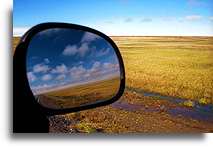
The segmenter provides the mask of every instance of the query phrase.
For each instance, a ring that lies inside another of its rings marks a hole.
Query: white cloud
[[[87,52],[88,50],[89,52],[89,48],[88,43],[85,42],[84,44],[83,42],[79,48],[75,45],[70,46],[72,45],[67,45],[62,53],[63,55],[68,56],[72,56],[78,54],[82,57],[84,57]]]
[[[120,70],[119,68],[119,64],[115,64],[106,62],[107,63],[101,63],[98,61],[96,61],[92,66],[91,68],[87,70],[86,74],[83,76],[87,76],[90,79],[95,79],[106,78],[113,75],[119,75]]]
[[[52,29],[47,29],[42,31],[37,34],[40,35],[45,36],[43,35],[47,36],[52,36],[56,34],[54,33],[58,33],[58,32],[63,30],[64,29],[56,28],[50,28]]]
[[[66,77],[66,75],[65,74],[61,74],[57,76],[56,79],[56,80],[60,80],[60,81],[65,79]]]
[[[36,95],[46,92],[49,88],[50,89],[54,87],[54,85],[48,84],[47,84],[39,84],[41,85],[34,86],[31,88],[35,96]]]
[[[85,73],[84,76],[85,78],[89,79],[91,76],[91,74],[89,73]]]
[[[89,49],[89,48],[87,43],[83,43],[78,50],[81,57],[84,57],[87,52]]]
[[[84,57],[87,52],[91,49],[92,49],[94,48],[89,48],[89,45],[91,42],[101,38],[102,37],[98,36],[95,34],[89,32],[85,32],[83,36],[80,43],[81,43],[80,46],[74,45],[67,45],[63,51],[62,54],[66,56],[71,56],[79,54],[82,57]]]
[[[66,65],[62,64],[57,66],[56,67],[54,70],[53,68],[51,72],[54,73],[61,73],[62,74],[67,72],[68,70]]]
[[[43,89],[51,87],[51,85],[43,84],[42,85],[38,85],[31,88],[35,90]]]
[[[119,64],[114,64],[106,62],[106,63],[103,64],[103,68],[106,69],[112,69],[119,68]]]
[[[98,61],[96,61],[93,65],[91,69],[91,71],[97,71],[100,67],[101,69],[101,63]]]
[[[185,20],[190,21],[195,21],[203,19],[202,18],[202,16],[200,15],[189,15],[185,17]]]
[[[96,40],[101,38],[101,37],[95,34],[89,32],[85,32],[81,40],[81,42],[88,42],[88,43]]]
[[[97,22],[91,25],[90,26],[90,27],[95,28],[108,35],[109,36],[213,36],[213,28],[211,23],[205,22],[205,16],[202,16],[202,21],[189,21],[185,20],[185,16],[180,17],[170,16],[169,15],[167,19],[165,15],[164,17],[157,17],[153,18],[152,17],[153,21],[149,23],[143,23],[139,20],[140,21],[134,21],[131,23],[124,23],[124,18],[119,19],[121,18],[116,19],[113,24],[108,24],[102,21]],[[195,14],[200,15],[202,14],[196,13]],[[181,19],[183,21],[178,21]],[[135,20],[138,18],[134,18]]]
[[[67,45],[63,51],[64,52],[61,54],[66,55],[68,56],[71,55],[71,56],[76,54],[78,51],[78,49],[76,45]]]
[[[36,80],[38,78],[32,73],[34,72],[28,72],[27,74],[28,80],[32,82]]]
[[[102,70],[101,63],[97,61],[92,65],[91,69],[87,69],[89,70],[87,72],[90,76],[91,77],[94,79],[94,78],[98,78],[101,74]]]
[[[14,28],[13,29],[13,36],[20,36],[24,35],[25,32],[28,32],[26,31],[30,29],[30,27],[16,27]]]
[[[209,17],[209,20],[212,21],[213,21],[213,16]]]
[[[36,73],[43,72],[44,73],[50,70],[49,66],[44,64],[38,64],[34,66],[33,67],[33,72]]]
[[[79,66],[75,67],[77,66],[75,66],[70,69],[70,74],[72,79],[78,79],[82,77],[82,74],[83,76],[86,72],[86,69],[81,65]]]
[[[108,78],[112,76],[119,76],[119,64],[115,64],[108,62],[104,63],[98,62],[100,61],[95,61],[92,66],[88,69],[86,69],[83,65],[77,66],[75,66],[69,69],[67,73],[61,73],[55,77],[52,77],[54,76],[50,74],[46,74],[41,77],[42,82],[43,84],[40,84],[31,88],[35,95],[36,94],[40,94],[46,92],[51,89],[62,86],[63,85],[67,85],[71,83],[79,83],[94,80],[99,80]],[[58,80],[59,83],[55,84],[44,84],[47,82],[50,80],[54,79],[53,78],[56,80]],[[71,81],[65,81],[64,82],[65,78],[70,78]],[[32,72],[30,73],[29,71],[28,75],[31,76],[32,76]]]
[[[52,79],[52,75],[48,74],[44,74],[46,75],[42,76],[42,78],[41,78],[43,81],[47,81]]]
[[[90,79],[97,79],[102,77],[103,78],[109,76],[109,75],[118,74],[119,70],[119,64],[105,63],[103,63],[103,64],[98,61],[94,62],[94,63],[90,69],[87,69],[87,70],[82,77],[86,77]]]

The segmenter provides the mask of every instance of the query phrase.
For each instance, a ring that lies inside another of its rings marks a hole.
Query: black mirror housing
[[[120,98],[124,91],[125,85],[125,73],[123,61],[121,55],[117,46],[109,37],[98,31],[90,28],[78,25],[63,23],[43,23],[31,28],[28,32],[24,34],[19,43],[14,54],[13,61],[13,72],[14,86],[13,107],[14,119],[21,114],[25,112],[37,112],[40,114],[44,114],[48,116],[51,115],[63,114],[88,109],[101,106],[110,104],[114,102]],[[84,32],[88,32],[94,34],[99,37],[105,40],[112,48],[118,60],[119,70],[119,84],[118,91],[112,96],[106,100],[89,103],[88,102],[83,105],[58,108],[53,108],[45,106],[39,103],[35,98],[35,94],[32,90],[32,87],[27,74],[28,70],[27,68],[28,54],[29,47],[34,37],[40,32],[50,29],[57,29],[70,29],[79,31]],[[18,116],[17,114],[20,112]],[[15,127],[15,122],[14,125]]]

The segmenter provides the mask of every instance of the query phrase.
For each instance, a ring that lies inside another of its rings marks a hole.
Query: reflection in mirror
[[[30,87],[37,101],[43,106],[47,108],[56,109],[70,108],[89,105],[90,104],[94,104],[98,102],[103,102],[110,99],[117,94],[120,87],[120,68],[116,53],[111,45],[103,38],[92,33],[86,32],[79,30],[59,28],[54,28],[42,31],[35,35],[29,43],[27,55],[27,76]]]

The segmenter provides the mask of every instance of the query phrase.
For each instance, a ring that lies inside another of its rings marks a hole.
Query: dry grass
[[[127,85],[133,88],[139,88],[151,92],[162,93],[160,94],[187,98],[197,100],[202,104],[213,103],[213,37],[112,37],[120,49],[125,64]],[[176,116],[170,114],[165,110],[177,107],[177,105],[172,103],[167,100],[161,100],[156,98],[148,97],[126,90],[122,97],[118,102],[138,105],[142,105],[146,108],[134,111],[130,111],[114,107],[110,105],[93,109],[65,115],[60,125],[57,120],[50,123],[56,123],[49,128],[58,129],[52,132],[67,132],[62,130],[65,126],[69,132],[72,129],[82,132],[94,132],[94,128],[107,133],[128,133],[132,132],[165,133],[181,132],[185,133],[198,132],[212,132],[213,130],[212,122],[202,121],[186,117],[180,115]],[[72,121],[78,122],[75,124],[65,124],[64,119],[71,122]],[[190,108],[192,104],[189,100],[185,106]],[[149,112],[150,109],[154,109],[158,111]]]
[[[186,98],[198,100],[204,98],[208,100],[213,104],[213,37],[111,37],[117,44],[121,52],[124,59],[125,67],[126,71],[127,85],[132,87],[141,88],[147,91],[152,92],[157,92],[166,95]]]
[[[117,76],[116,78],[112,78],[110,79],[93,82],[87,84],[83,84],[75,86],[71,86],[71,87],[53,91],[36,96],[39,98],[39,102],[44,106],[48,107],[49,108],[67,108],[83,106],[87,104],[93,104],[98,101],[98,102],[102,102],[110,99],[114,96],[115,96],[119,89],[120,84],[120,80]]]
[[[208,100],[205,102],[213,103],[213,37],[112,37],[120,49],[125,64],[127,85],[133,87],[137,88],[141,88],[147,91],[160,93],[166,95],[187,98],[197,100]],[[15,47],[19,40],[19,38],[14,38],[13,47]]]
[[[75,124],[68,125],[67,129],[77,129],[79,132],[79,127],[75,125],[81,124],[79,125],[83,126],[84,125],[88,130],[88,126],[91,130],[91,134],[96,129],[104,133],[109,133],[113,134],[122,133],[188,133],[209,132],[213,132],[213,127],[212,123],[204,122],[195,120],[190,118],[186,118],[181,116],[173,116],[164,111],[163,105],[167,108],[173,108],[175,105],[165,100],[159,100],[153,99],[129,92],[125,92],[119,102],[127,102],[131,104],[145,105],[145,109],[140,109],[135,111],[130,111],[113,107],[113,105],[82,111],[77,113],[73,113],[67,114],[65,118],[71,121],[79,121],[79,123]],[[147,111],[146,109],[154,109],[160,111]]]

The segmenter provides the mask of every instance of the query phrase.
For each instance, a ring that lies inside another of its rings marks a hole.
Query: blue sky
[[[37,94],[52,89],[56,89],[67,86],[71,84],[76,84],[88,82],[98,80],[108,79],[115,76],[119,77],[120,73],[117,57],[111,45],[106,41],[102,38],[94,34],[78,30],[66,29],[61,29],[49,29],[41,32],[35,36],[34,36],[29,45],[27,55],[27,74],[30,86],[33,92]]]
[[[213,36],[213,4],[212,0],[140,0],[35,0],[14,0],[14,16],[13,14],[14,35],[21,35],[29,28],[39,23],[46,22],[64,22],[78,24],[91,27],[109,35],[190,35]]]

